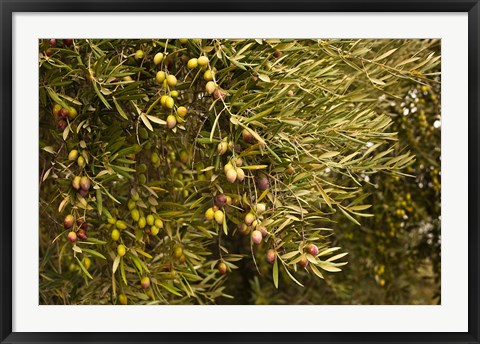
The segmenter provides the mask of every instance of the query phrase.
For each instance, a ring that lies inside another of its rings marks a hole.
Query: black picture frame
[[[479,59],[480,5],[478,0],[405,0],[401,1],[371,0],[364,1],[342,0],[300,0],[296,1],[242,0],[227,1],[217,0],[186,1],[146,0],[135,2],[127,0],[78,1],[40,0],[0,0],[1,30],[0,53],[0,102],[1,106],[0,127],[0,307],[0,343],[189,343],[212,342],[259,343],[327,343],[385,342],[408,343],[479,343],[479,279],[479,205],[478,200],[480,193],[479,182],[479,100]],[[469,187],[468,206],[468,260],[468,332],[450,333],[391,333],[380,332],[360,333],[243,333],[161,333],[102,333],[74,332],[66,333],[28,333],[12,332],[12,195],[12,110],[12,17],[15,12],[157,12],[166,10],[174,12],[183,12],[186,8],[193,12],[334,12],[468,12],[468,115],[468,183]]]

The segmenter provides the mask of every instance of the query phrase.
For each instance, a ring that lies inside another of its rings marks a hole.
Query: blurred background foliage
[[[165,40],[92,40],[48,39],[39,41],[40,143],[40,304],[440,304],[440,40],[233,40],[179,39]]]

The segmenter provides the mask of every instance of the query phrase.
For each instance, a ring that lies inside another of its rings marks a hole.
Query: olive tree
[[[271,281],[271,287],[285,291],[293,284],[328,283],[326,276],[333,273],[342,274],[348,257],[336,235],[345,220],[355,226],[377,214],[368,212],[365,175],[399,174],[415,161],[415,155],[398,148],[398,136],[389,113],[378,106],[378,98],[393,96],[397,84],[406,80],[417,85],[429,85],[435,81],[429,71],[439,64],[439,57],[428,49],[431,42],[415,40],[145,39],[139,40],[53,39],[39,41],[40,143],[40,301],[47,304],[203,304],[229,302],[245,302],[237,283],[253,276]]]

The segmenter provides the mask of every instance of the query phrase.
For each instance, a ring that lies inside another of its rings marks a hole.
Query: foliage
[[[110,303],[169,304],[239,303],[253,302],[235,288],[240,280],[255,291],[267,275],[272,287],[286,294],[300,285],[331,285],[327,276],[346,265],[348,230],[383,219],[377,203],[369,210],[366,175],[373,180],[391,173],[400,176],[416,162],[410,147],[398,142],[397,123],[389,113],[394,109],[383,107],[387,99],[405,97],[405,86],[435,85],[440,57],[432,48],[438,42],[423,40],[173,40],[53,40],[40,42],[40,295],[42,304],[106,304]],[[348,271],[362,268],[355,263]]]

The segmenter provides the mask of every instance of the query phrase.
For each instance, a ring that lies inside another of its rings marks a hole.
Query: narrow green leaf
[[[313,263],[312,265],[311,263],[310,268],[314,274],[318,276],[319,278],[324,279],[324,276],[323,275],[317,268]]]
[[[281,257],[283,260],[287,260],[292,258],[296,256],[296,255],[300,253],[299,251],[291,251],[293,252],[289,252],[281,256]]]
[[[110,110],[111,108],[111,106],[105,98],[98,88],[96,81],[93,81],[92,83],[95,91],[98,96],[103,103],[106,107],[106,108]]]
[[[120,270],[121,276],[123,280],[125,285],[128,285],[126,277],[124,262],[123,256],[120,260]]]
[[[373,60],[374,61],[376,62],[386,58],[387,57],[394,53],[398,48],[394,48],[390,50],[378,57]]]
[[[153,122],[161,125],[165,125],[166,123],[167,122],[157,117],[150,115],[146,115],[146,116],[149,120]]]
[[[78,257],[75,256],[76,259],[80,267],[83,272],[88,278],[93,279],[93,278],[88,271],[84,266],[81,261],[80,261]]]
[[[96,198],[98,214],[102,214],[103,205],[102,202],[102,194],[101,189],[97,189],[96,192]]]
[[[355,219],[346,211],[341,207],[338,208],[342,211],[342,212],[349,220],[358,225],[361,226],[361,224]]]
[[[96,251],[91,249],[83,248],[83,251],[91,254],[92,255],[102,259],[106,260],[106,257],[102,254]]]
[[[108,242],[104,241],[94,238],[90,237],[86,240],[89,242],[96,244],[104,245]],[[105,211],[105,208],[104,209]]]
[[[339,268],[329,265],[320,263],[319,266],[324,270],[330,272],[340,272],[343,271]]]
[[[271,82],[271,81],[268,75],[264,74],[258,74],[258,78],[263,81],[266,82]]]
[[[342,248],[340,247],[333,247],[322,251],[318,254],[318,257],[325,256]]]
[[[248,166],[242,166],[241,168],[244,170],[255,170],[264,169],[268,167],[268,165],[252,165]]]
[[[146,127],[151,131],[153,131],[153,127],[150,122],[149,120],[143,112],[140,116],[141,119]]]
[[[119,265],[121,258],[119,255],[117,255],[114,260],[112,268],[113,274],[115,273]]]
[[[284,265],[285,270],[290,278],[297,284],[302,287],[304,287],[303,284],[302,284],[296,279],[294,277],[289,271],[287,267],[285,266]]]
[[[159,283],[160,287],[161,286],[168,291],[173,294],[177,296],[182,297],[183,295],[178,292],[180,291],[176,288],[172,286],[170,286],[166,284]]]
[[[248,123],[253,121],[258,120],[268,115],[274,110],[275,106],[273,106],[268,109],[261,112],[253,116],[246,119],[245,122],[246,123]]]
[[[278,264],[277,259],[276,257],[274,262],[273,269],[273,281],[276,288],[278,289]]]
[[[365,210],[371,207],[373,205],[369,204],[366,204],[368,205],[360,205],[349,207],[348,208],[349,210],[354,211],[360,211]]]
[[[228,235],[228,233],[227,220],[224,212],[224,218],[222,224],[224,233],[226,234],[224,235]]]
[[[115,105],[118,112],[123,118],[127,120],[129,119],[127,115],[121,106],[118,102],[115,97],[112,97],[113,100]]]
[[[338,254],[329,258],[325,261],[330,262],[331,262],[339,259],[344,257],[344,256],[348,255],[348,252],[346,252],[344,253]]]
[[[339,154],[341,153],[337,151],[329,151],[331,152],[327,152],[322,154],[317,158],[320,159],[324,159],[333,157],[338,155]]]
[[[146,257],[147,258],[152,259],[153,257],[149,254],[138,248],[135,248],[136,251],[140,254]]]

